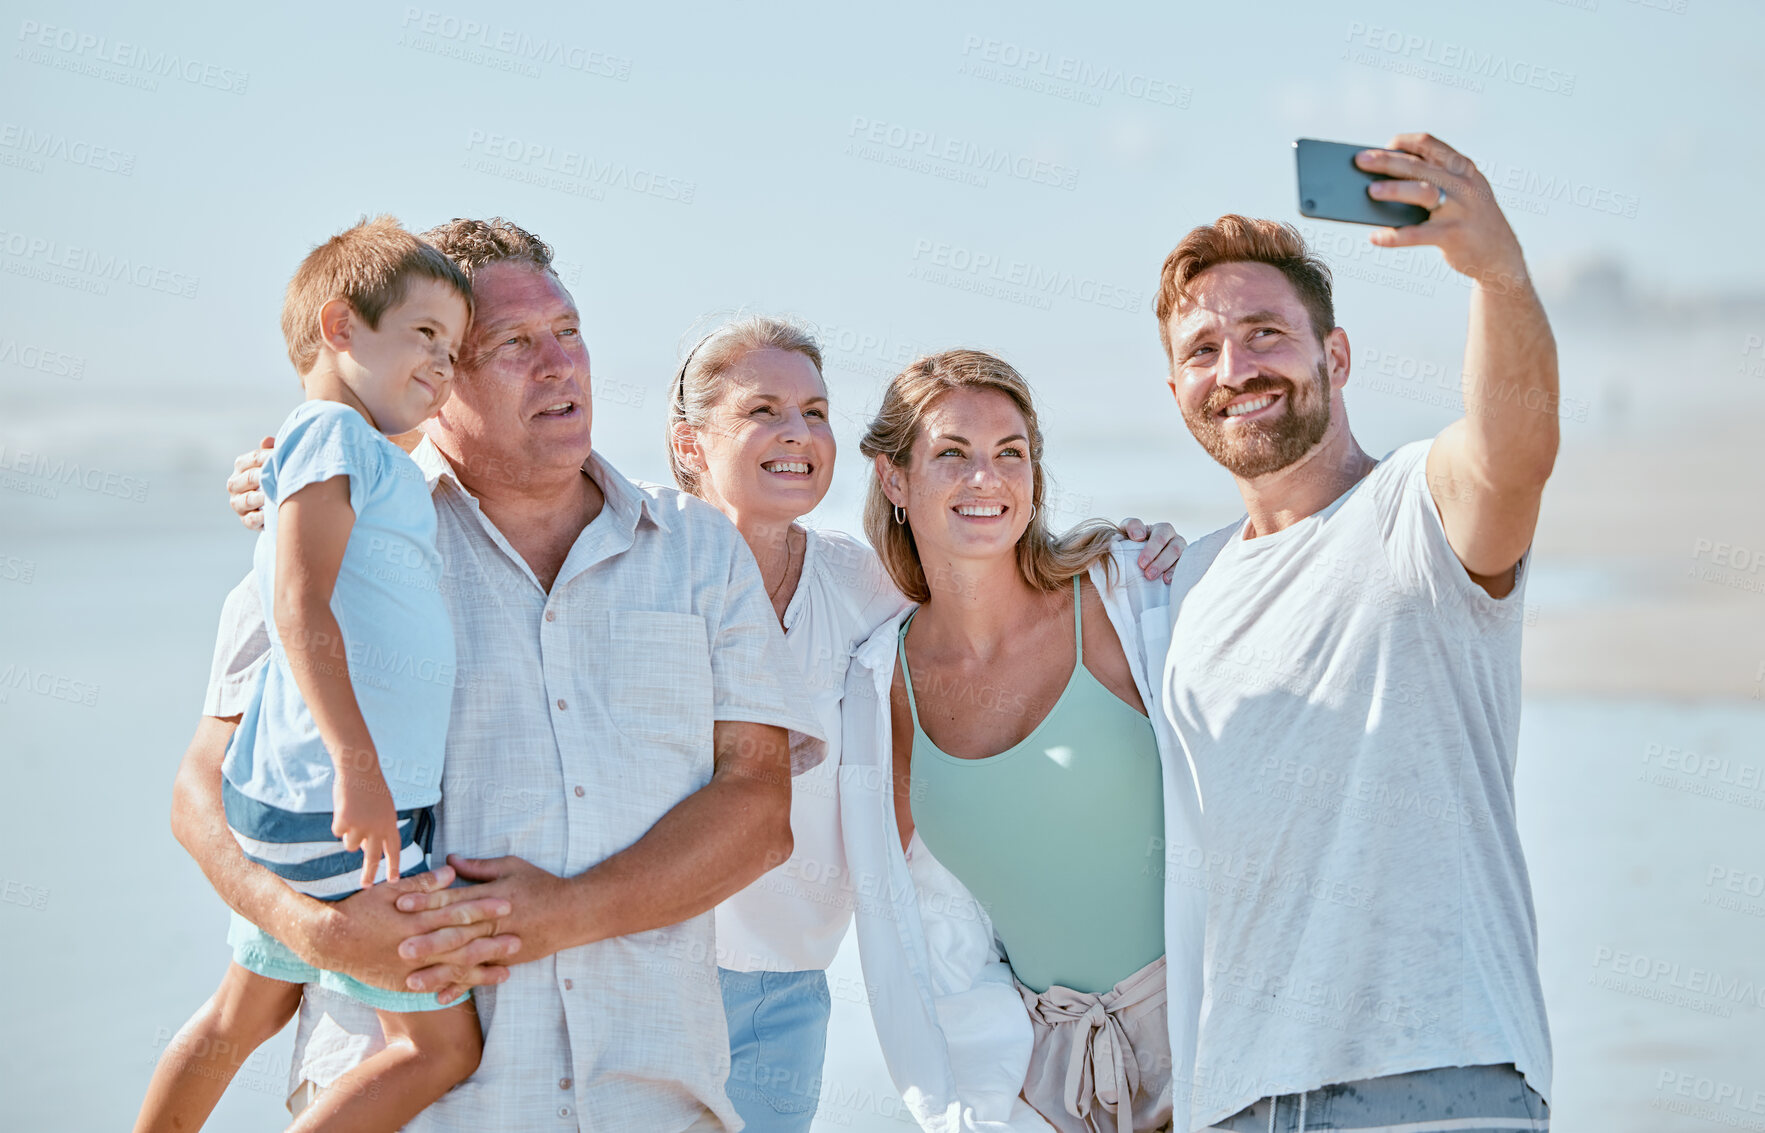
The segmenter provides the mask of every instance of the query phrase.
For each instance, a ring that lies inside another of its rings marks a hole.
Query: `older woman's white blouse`
[[[800,580],[784,615],[785,640],[801,669],[813,711],[829,741],[825,760],[793,779],[792,826],[795,847],[790,858],[715,908],[717,959],[721,967],[744,971],[795,971],[824,969],[832,963],[853,916],[853,891],[842,838],[838,793],[841,702],[851,653],[879,626],[909,605],[888,578],[874,552],[864,543],[843,533],[809,530]]]

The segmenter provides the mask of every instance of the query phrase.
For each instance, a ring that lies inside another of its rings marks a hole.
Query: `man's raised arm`
[[[1432,244],[1440,247],[1449,265],[1473,281],[1463,380],[1466,415],[1440,432],[1428,455],[1428,481],[1450,545],[1473,578],[1496,598],[1513,589],[1513,569],[1531,544],[1538,518],[1542,493],[1558,452],[1558,367],[1554,337],[1528,273],[1519,244],[1483,174],[1464,156],[1426,133],[1395,137],[1389,150],[1366,151],[1356,160],[1360,168],[1398,179],[1375,183],[1368,192],[1376,198],[1418,205],[1432,211],[1428,222],[1373,233],[1373,242],[1388,247]]]

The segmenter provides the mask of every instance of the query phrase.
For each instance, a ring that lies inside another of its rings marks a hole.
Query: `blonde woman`
[[[830,741],[827,759],[793,781],[793,855],[715,910],[718,957],[731,1043],[730,1098],[751,1131],[808,1130],[818,1099],[831,1001],[825,976],[852,918],[853,891],[840,830],[839,765],[840,702],[852,649],[908,605],[870,547],[845,534],[808,527],[798,521],[821,502],[831,483],[836,451],[819,347],[810,333],[787,320],[747,315],[721,325],[689,350],[670,391],[668,431],[670,466],[681,488],[712,503],[736,525],[758,561],[766,588]],[[1140,559],[1155,578],[1174,564],[1179,547],[1169,526],[1160,524]],[[1123,528],[1147,534],[1137,520],[1127,520]]]
[[[1136,572],[1115,528],[1093,521],[1058,539],[1045,526],[1041,431],[1026,382],[1008,363],[979,351],[955,350],[919,359],[893,381],[861,446],[875,465],[864,525],[893,582],[917,606],[884,622],[851,659],[843,708],[842,821],[851,873],[878,880],[856,913],[862,958],[880,1044],[896,1085],[924,1128],[1089,1131],[1167,1128],[1187,1107],[1172,1081],[1187,1084],[1199,996],[1204,895],[1166,875],[1164,847],[1194,845],[1200,810],[1187,761],[1157,706],[1156,688],[1168,636],[1168,586]]]

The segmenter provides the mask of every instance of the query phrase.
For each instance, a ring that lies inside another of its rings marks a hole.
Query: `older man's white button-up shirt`
[[[670,489],[635,485],[596,456],[583,466],[605,494],[605,507],[578,537],[549,593],[482,511],[433,444],[426,439],[412,455],[432,481],[445,590],[459,650],[435,847],[436,864],[449,852],[480,858],[514,854],[560,876],[577,875],[637,841],[664,814],[711,779],[714,721],[743,721],[779,726],[816,738],[822,734],[750,553],[734,526],[707,504]],[[736,1122],[724,1090],[730,1062],[710,911],[673,926],[578,947],[512,967],[508,982],[476,993],[486,1044],[479,1070],[406,1127],[412,1131],[684,1129],[711,1119]],[[308,987],[294,1062],[294,1080],[326,1085],[380,1043],[373,1013],[351,1001]],[[205,713],[225,717],[241,711],[263,649],[263,614],[252,586],[228,596]],[[798,736],[792,750],[820,754]]]

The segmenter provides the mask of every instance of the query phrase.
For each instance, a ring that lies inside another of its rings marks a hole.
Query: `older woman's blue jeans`
[[[824,970],[789,972],[760,971],[744,972],[719,968],[730,1038],[731,1072],[725,1089],[750,1133],[807,1133],[818,1105],[831,1001]]]

